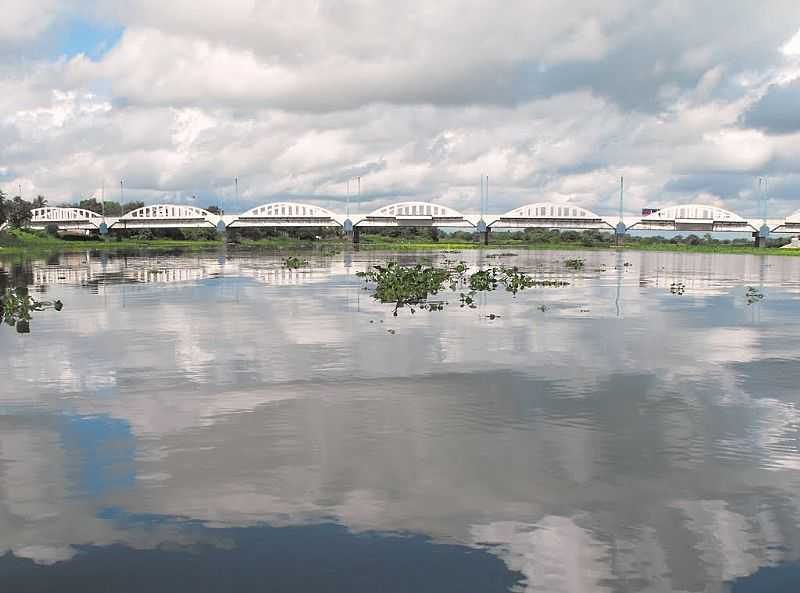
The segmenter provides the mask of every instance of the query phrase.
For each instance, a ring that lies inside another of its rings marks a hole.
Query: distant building
[[[642,211],[642,216],[647,216],[654,213],[658,212],[661,208],[643,208]]]

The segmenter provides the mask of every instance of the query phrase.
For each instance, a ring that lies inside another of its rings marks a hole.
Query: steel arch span
[[[642,217],[628,226],[629,229],[642,230],[693,231],[719,232],[723,231],[736,232],[750,232],[758,229],[746,219],[729,210],[714,206],[692,203],[694,204],[680,204],[667,207]]]
[[[31,218],[30,227],[36,229],[43,229],[50,225],[56,225],[60,229],[97,230],[104,220],[100,214],[85,209],[70,207],[43,207],[31,210]]]
[[[142,207],[127,213],[117,219],[109,226],[113,228],[198,228],[214,227],[218,221],[219,217],[204,209],[192,206],[165,204],[155,204]]]
[[[196,207],[181,205],[157,204],[142,207],[124,214],[119,220],[182,220],[204,218],[215,216],[206,210]]]
[[[356,223],[357,227],[363,228],[374,227],[411,226],[453,227],[464,227],[471,228],[476,226],[479,216],[466,216],[454,209],[429,202],[417,201],[406,201],[392,204],[379,208],[369,213]]]
[[[322,207],[304,203],[282,201],[259,205],[234,218],[228,226],[235,228],[267,226],[272,227],[337,227],[342,226],[342,217]]]
[[[507,228],[512,229],[537,228],[575,230],[611,230],[614,226],[602,217],[587,209],[571,204],[548,202],[537,202],[528,204],[514,209],[490,220],[488,224],[489,228]]]
[[[800,210],[798,210],[787,216],[785,220],[787,223],[794,224],[800,224]]]

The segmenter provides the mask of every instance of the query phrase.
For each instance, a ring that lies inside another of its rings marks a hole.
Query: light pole
[[[615,229],[615,242],[618,246],[623,244],[626,231],[626,226],[624,222],[624,177],[620,176],[619,210],[619,219]]]

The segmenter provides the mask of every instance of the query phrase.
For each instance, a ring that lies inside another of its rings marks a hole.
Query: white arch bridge
[[[800,233],[800,210],[782,219],[747,219],[722,208],[700,204],[684,204],[671,206],[643,216],[602,216],[574,204],[545,202],[531,203],[502,214],[464,214],[449,207],[428,202],[410,201],[391,204],[365,214],[342,214],[311,204],[292,202],[276,202],[260,205],[242,214],[220,215],[193,206],[162,204],[145,206],[119,217],[105,217],[97,213],[79,208],[49,207],[34,209],[29,227],[36,229],[80,230],[105,232],[116,229],[205,228],[218,230],[261,227],[276,228],[329,227],[352,232],[356,241],[360,230],[374,228],[423,227],[474,230],[485,234],[487,241],[490,230],[501,230],[537,228],[541,229],[613,231],[619,235],[631,230],[673,232],[749,232],[762,240],[772,233]]]

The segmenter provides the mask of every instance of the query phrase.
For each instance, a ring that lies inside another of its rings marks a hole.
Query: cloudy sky
[[[362,176],[363,210],[403,199],[431,200],[469,212],[479,210],[479,175],[490,176],[491,210],[502,211],[533,201],[572,202],[603,213],[614,212],[619,176],[625,175],[627,209],[694,201],[718,205],[756,216],[757,177],[769,177],[771,216],[782,216],[800,208],[800,5],[796,0],[697,0],[515,1],[251,0],[0,0],[0,186],[6,193],[45,194],[52,204],[93,195],[105,181],[109,197],[117,198],[120,178],[125,180],[126,198],[154,202],[222,204],[228,212],[287,197],[340,209],[348,177]],[[234,178],[239,177],[239,203],[235,203]]]

